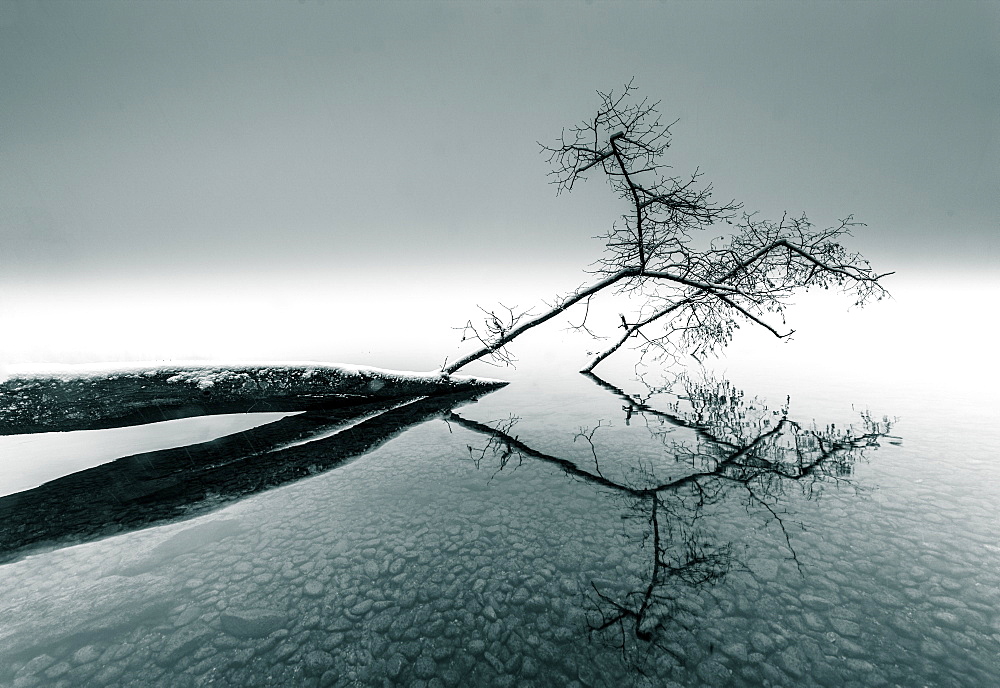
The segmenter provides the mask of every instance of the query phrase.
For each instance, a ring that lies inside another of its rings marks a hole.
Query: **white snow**
[[[137,376],[148,372],[167,371],[177,371],[177,375],[169,379],[168,382],[196,381],[199,386],[211,386],[215,380],[236,369],[246,368],[283,370],[304,368],[306,379],[316,370],[339,371],[348,375],[367,375],[404,381],[439,381],[442,377],[440,370],[423,372],[394,370],[340,363],[309,361],[167,361],[77,364],[12,364],[0,369],[0,382],[10,379],[53,378],[67,380],[91,377],[124,376]],[[451,379],[500,383],[504,381],[473,376],[449,375]]]

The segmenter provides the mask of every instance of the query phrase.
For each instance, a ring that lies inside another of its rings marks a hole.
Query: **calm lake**
[[[21,686],[442,686],[990,686],[1000,677],[1000,427],[996,365],[988,356],[996,286],[960,302],[939,297],[948,322],[931,327],[919,318],[931,291],[906,290],[893,310],[805,314],[804,338],[787,347],[757,339],[738,340],[727,358],[681,376],[650,366],[639,380],[630,361],[610,362],[589,379],[553,340],[528,345],[518,371],[469,371],[512,380],[502,389],[421,422],[338,467],[251,496],[199,516],[26,556],[0,567],[0,685]],[[211,440],[281,416],[217,417],[61,436],[4,438],[0,496],[124,455]]]

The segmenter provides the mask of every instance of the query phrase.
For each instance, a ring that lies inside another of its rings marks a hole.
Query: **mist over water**
[[[463,350],[461,325],[483,320],[479,305],[489,310],[501,304],[541,312],[544,303],[584,282],[586,274],[565,270],[535,269],[524,272],[480,273],[465,268],[446,273],[360,274],[220,278],[215,281],[200,278],[16,285],[6,287],[0,298],[4,337],[0,345],[0,364],[76,363],[157,360],[326,360],[419,370],[435,369],[447,357]],[[969,274],[912,273],[886,281],[894,298],[853,309],[849,298],[832,292],[803,293],[788,312],[787,328],[797,330],[790,343],[781,341],[747,323],[714,367],[743,358],[773,362],[771,375],[782,376],[782,369],[797,371],[789,379],[808,380],[809,371],[839,365],[865,371],[861,378],[953,385],[970,376],[980,380],[997,370],[989,347],[995,328],[991,315],[1000,287],[1000,278],[990,273]],[[581,306],[529,333],[511,347],[524,366],[534,366],[531,352],[553,349],[584,362],[588,351],[601,345],[566,329],[581,320],[584,310]],[[627,303],[603,296],[595,301],[589,321],[601,335],[611,336]]]
[[[193,276],[123,280],[12,284],[0,296],[0,314],[6,334],[0,344],[0,364],[29,364],[165,360],[326,360],[414,370],[432,370],[461,346],[461,328],[470,318],[479,322],[483,315],[476,304],[494,309],[498,301],[527,308],[575,287],[585,277],[576,271],[530,269],[511,274],[508,270],[483,271],[470,264],[446,269],[427,268],[390,270],[383,265],[364,271],[295,274],[287,272],[217,277]]]

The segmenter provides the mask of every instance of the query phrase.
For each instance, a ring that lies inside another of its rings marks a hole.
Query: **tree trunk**
[[[123,427],[192,416],[254,412],[285,412],[340,408],[382,400],[404,400],[418,397],[474,391],[490,391],[507,383],[479,378],[401,372],[362,367],[316,364],[293,365],[169,366],[55,374],[14,376],[0,383],[0,435]]]

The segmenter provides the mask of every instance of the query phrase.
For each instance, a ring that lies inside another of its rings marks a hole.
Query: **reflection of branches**
[[[719,482],[737,483],[746,487],[759,483],[766,489],[772,478],[797,481],[826,478],[838,479],[850,472],[853,460],[850,456],[838,457],[838,453],[870,446],[878,446],[874,442],[877,437],[885,436],[889,429],[888,420],[876,422],[866,415],[862,416],[867,432],[855,435],[848,430],[806,431],[796,422],[783,418],[774,428],[717,461],[711,470],[693,472],[676,478],[644,486],[634,486],[613,481],[596,472],[590,472],[571,461],[535,450],[503,430],[468,419],[451,412],[446,419],[490,438],[485,449],[471,451],[480,453],[480,459],[495,448],[502,448],[502,458],[516,451],[520,455],[546,461],[557,465],[568,474],[638,498],[645,498],[663,491],[691,487],[698,491],[704,504],[716,500],[717,490],[712,486]],[[790,454],[791,460],[782,460]]]
[[[518,463],[515,469],[521,465],[521,454],[511,441],[517,442],[516,435],[511,439],[510,433],[514,425],[520,420],[517,416],[512,415],[508,418],[500,421],[493,421],[493,429],[486,426],[488,435],[487,444],[481,448],[476,448],[471,445],[467,445],[470,456],[477,469],[481,468],[481,463],[488,454],[498,459],[498,467],[493,477],[506,468],[511,458],[516,454],[518,458]]]
[[[607,590],[593,583],[595,616],[590,629],[595,633],[614,632],[624,653],[628,636],[657,645],[656,637],[673,615],[673,606],[682,588],[711,584],[723,578],[733,565],[731,544],[709,545],[698,522],[706,506],[722,502],[735,492],[742,495],[746,509],[760,508],[778,525],[791,560],[802,570],[787,527],[787,513],[779,503],[787,484],[800,485],[806,498],[815,497],[822,482],[845,480],[864,449],[875,445],[892,427],[888,418],[877,421],[868,413],[861,414],[859,427],[806,427],[788,417],[788,402],[775,412],[757,398],[748,398],[727,381],[681,379],[682,391],[665,411],[651,406],[648,399],[666,390],[653,388],[645,397],[632,396],[591,374],[588,378],[623,400],[627,420],[636,414],[655,419],[668,428],[682,429],[695,438],[694,447],[679,441],[663,442],[672,474],[682,467],[681,474],[663,477],[652,465],[635,465],[627,479],[611,477],[606,466],[603,471],[595,438],[604,421],[589,429],[583,428],[573,437],[588,443],[594,469],[535,450],[511,433],[516,417],[492,428],[450,412],[449,420],[488,437],[488,446],[478,452],[480,462],[491,450],[504,466],[512,453],[553,464],[572,477],[598,485],[626,499],[631,510],[644,514],[652,544],[648,578],[643,586],[617,599]]]
[[[582,439],[589,445],[594,462],[595,472],[599,475],[601,475],[599,461],[593,439],[594,435],[599,428],[602,427],[602,421],[599,420],[597,425],[588,431],[586,428],[581,428],[580,432],[574,436],[574,443],[578,439]]]

